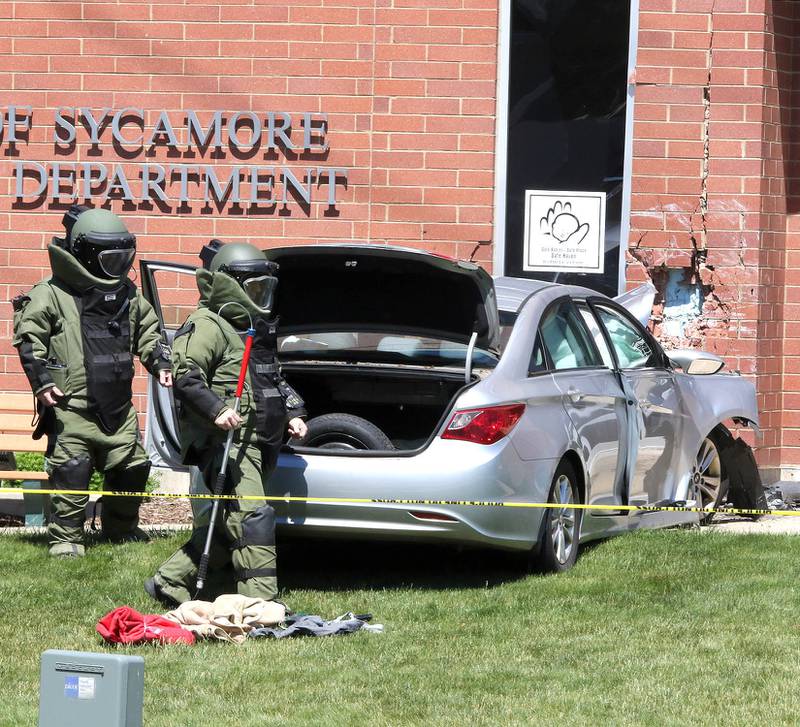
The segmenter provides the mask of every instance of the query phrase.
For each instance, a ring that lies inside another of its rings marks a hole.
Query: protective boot
[[[88,502],[88,488],[93,469],[91,460],[86,456],[72,458],[50,471],[49,481],[51,489],[62,490],[87,490],[87,495],[54,494],[51,498],[52,513],[48,525],[48,533],[50,545],[49,555],[61,557],[79,557],[84,555],[83,539],[84,535],[83,525],[85,520],[85,509]]]
[[[231,546],[231,559],[237,583],[237,592],[242,595],[270,600],[274,599],[278,593],[277,578],[275,536],[275,511],[270,505],[264,505],[252,511],[246,512],[231,512],[228,517],[226,526],[233,539]]]
[[[180,605],[181,603],[165,592],[154,576],[145,580],[144,585],[144,589],[149,596],[160,603],[165,607],[171,610]]]
[[[85,547],[83,544],[69,543],[63,542],[65,543],[56,543],[49,548],[49,555],[58,558],[66,558],[83,557],[85,554]]]
[[[181,603],[198,598],[205,600],[213,600],[218,595],[231,592],[230,586],[222,581],[230,566],[230,543],[219,528],[215,529],[209,556],[209,572],[207,582],[202,593],[196,594],[196,585],[198,569],[208,530],[208,524],[194,529],[190,539],[164,562],[159,567],[154,576],[145,583],[145,589],[149,595],[162,603],[169,602]]]
[[[102,538],[114,543],[134,541],[150,542],[150,537],[138,527],[138,514],[143,497],[128,497],[110,496],[102,498],[101,522]],[[144,492],[151,467],[150,461],[127,468],[120,467],[104,472],[105,490],[131,492]]]

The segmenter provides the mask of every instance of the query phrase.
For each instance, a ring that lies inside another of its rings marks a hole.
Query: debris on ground
[[[783,510],[790,509],[800,509],[800,482],[780,481],[764,489],[770,508]]]
[[[780,497],[776,496],[774,497],[767,497],[767,503],[770,510],[780,510],[791,509]]]

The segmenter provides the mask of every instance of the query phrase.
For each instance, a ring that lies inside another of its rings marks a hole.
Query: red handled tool
[[[206,540],[198,568],[197,585],[197,594],[203,589],[207,575],[211,546],[215,525],[219,510],[220,498],[225,488],[226,472],[235,429],[231,428],[228,432],[223,455],[223,459],[220,471],[216,479],[213,491],[214,498]],[[246,331],[245,345],[241,368],[236,390],[233,411],[238,414],[241,399],[247,374],[248,365],[254,337],[256,332],[252,326]]]

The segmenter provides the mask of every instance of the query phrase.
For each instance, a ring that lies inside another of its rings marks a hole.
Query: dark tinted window
[[[547,365],[543,349],[540,335],[537,335],[529,367],[529,374],[539,373],[547,370]]]
[[[505,275],[530,277],[585,286],[615,296],[618,288],[620,229],[622,218],[622,187],[625,151],[625,122],[628,74],[628,55],[631,0],[511,0],[511,30],[509,60]],[[525,190],[575,190],[607,192],[604,274],[526,272],[524,265]]]
[[[565,301],[548,310],[540,324],[540,336],[555,370],[602,366],[602,362],[593,344],[572,303]]]

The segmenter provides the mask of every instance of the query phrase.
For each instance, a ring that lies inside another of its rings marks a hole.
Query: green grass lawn
[[[386,634],[359,633],[349,637],[249,642],[239,647],[221,643],[124,649],[145,656],[145,726],[152,727],[271,725],[657,724],[728,725],[796,724],[800,713],[800,601],[797,594],[800,538],[789,536],[737,536],[684,531],[634,533],[585,550],[573,572],[557,577],[526,576],[503,555],[406,546],[285,544],[279,553],[283,597],[293,609],[334,617],[348,610],[372,612],[386,627]],[[39,655],[48,648],[96,651],[107,649],[93,630],[97,620],[114,607],[126,604],[146,613],[155,611],[140,583],[182,539],[176,536],[147,545],[96,546],[80,561],[49,561],[43,541],[15,536],[0,538],[0,725],[17,727],[37,724]]]

